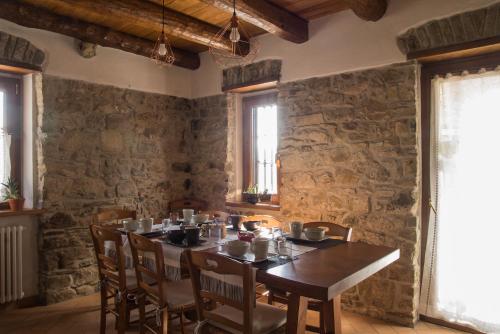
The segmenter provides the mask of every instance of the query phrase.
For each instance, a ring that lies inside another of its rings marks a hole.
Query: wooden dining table
[[[287,326],[286,330],[287,334],[305,333],[306,325],[306,318],[308,299],[310,298],[322,301],[334,301],[324,305],[329,305],[327,311],[331,316],[325,315],[325,327],[326,333],[341,334],[341,294],[374,274],[399,259],[400,253],[398,249],[382,246],[377,246],[359,242],[347,242],[333,247],[318,249],[301,255],[295,260],[270,269],[257,271],[256,280],[269,286],[278,288],[289,293],[289,299],[287,315]]]
[[[341,242],[332,246],[314,248],[314,244],[310,244],[307,251],[295,256],[293,261],[264,269],[256,267],[256,281],[289,294],[286,331],[288,334],[305,333],[306,325],[306,318],[308,299],[312,299],[329,302],[322,304],[326,307],[325,326],[326,333],[341,334],[341,294],[374,274],[399,259],[400,253],[399,249],[382,246],[372,245],[360,242]],[[172,264],[176,262],[171,260],[177,258],[178,272],[173,276],[180,276],[186,265],[181,257],[182,248],[178,248],[170,245],[164,245],[165,261]],[[209,242],[202,250],[216,252],[223,250],[223,246],[219,243],[218,245]],[[166,271],[176,273],[175,268],[166,266]]]

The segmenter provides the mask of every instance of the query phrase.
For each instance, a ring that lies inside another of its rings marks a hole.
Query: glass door
[[[466,72],[441,75],[431,80],[430,159],[429,181],[430,185],[430,214],[426,244],[425,259],[423,269],[420,305],[420,313],[429,317],[472,328],[485,333],[500,333],[500,211],[500,105],[500,71],[483,69],[471,74]]]

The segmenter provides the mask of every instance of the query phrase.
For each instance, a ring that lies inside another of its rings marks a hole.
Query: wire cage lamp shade
[[[250,37],[247,33],[242,25],[240,24],[236,13],[235,0],[233,2],[233,15],[229,21],[211,40],[209,44],[209,51],[215,61],[220,67],[225,68],[248,65],[254,61],[257,55],[259,48],[258,42],[254,40],[250,42]],[[221,48],[220,45],[229,45],[229,48]]]
[[[171,66],[175,61],[175,56],[172,49],[170,42],[167,36],[164,31],[165,23],[165,5],[163,0],[162,5],[162,31],[158,37],[155,44],[151,55],[151,59],[157,64],[160,65]]]

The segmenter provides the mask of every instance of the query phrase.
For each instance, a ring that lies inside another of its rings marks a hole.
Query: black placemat
[[[269,269],[285,264],[294,260],[300,256],[294,256],[293,259],[287,258],[280,258],[278,255],[265,261],[253,264],[254,268],[265,270]],[[329,239],[321,242],[316,243],[312,244],[308,242],[293,241],[294,244],[299,244],[308,246],[313,247],[317,249],[323,249],[333,247],[346,242],[338,239]]]
[[[314,243],[307,241],[304,242],[296,240],[290,241],[295,244],[307,246],[312,247],[319,249],[323,249],[336,246],[340,244],[345,243],[345,241],[337,239],[328,239],[320,242]]]

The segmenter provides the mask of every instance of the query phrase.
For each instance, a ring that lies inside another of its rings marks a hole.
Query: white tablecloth
[[[238,301],[242,301],[242,284],[241,277],[230,275],[221,275],[211,272],[204,272],[202,278],[203,287],[209,290],[223,295],[227,297]],[[162,242],[166,277],[170,280],[177,280],[181,279],[181,255],[185,248],[175,246]],[[226,239],[202,239],[207,241],[199,246],[189,248],[194,251],[200,251],[216,247],[223,244],[228,241],[237,239],[237,234],[229,230]],[[127,236],[123,234],[123,246],[127,268],[133,268],[132,254]],[[291,255],[296,256],[313,250],[317,248],[302,245],[288,244],[292,247]],[[104,246],[107,254],[113,255],[115,248],[113,242],[106,242]],[[153,254],[143,254],[148,258],[144,263],[154,270],[154,258]],[[274,244],[270,243],[269,253],[275,253]],[[153,230],[161,229],[161,225],[155,225]],[[254,269],[255,274],[257,269]]]

